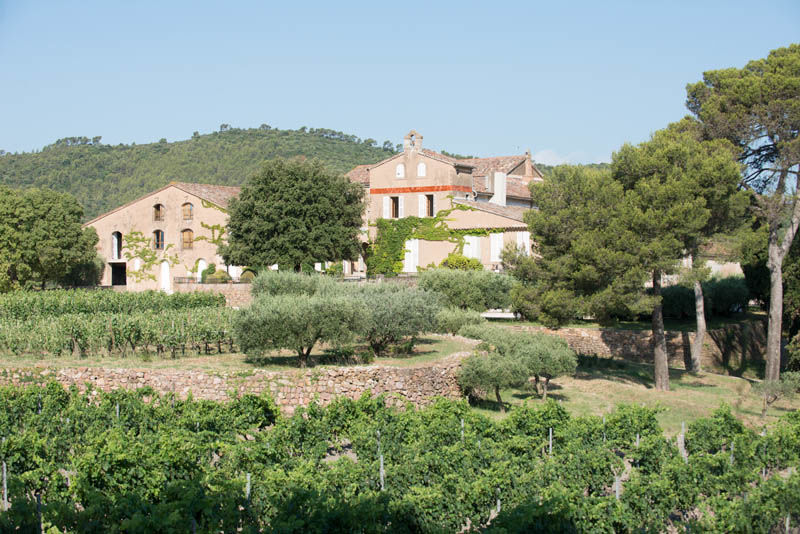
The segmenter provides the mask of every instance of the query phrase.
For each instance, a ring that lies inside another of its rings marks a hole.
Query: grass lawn
[[[608,359],[598,359],[595,365],[580,366],[575,376],[560,377],[550,382],[549,397],[558,400],[574,415],[600,415],[612,411],[618,403],[634,403],[662,409],[657,417],[664,431],[671,436],[680,431],[682,421],[688,423],[698,418],[707,417],[724,402],[730,405],[733,413],[751,427],[756,428],[774,421],[780,416],[790,411],[800,409],[800,400],[779,400],[769,409],[766,420],[761,419],[761,399],[751,392],[751,382],[745,379],[708,373],[693,374],[680,369],[670,369],[670,392],[660,392],[653,389],[653,366],[649,365]],[[525,402],[542,403],[533,390],[519,389],[501,390],[501,397],[507,405],[520,405]],[[503,417],[497,404],[491,400],[482,400],[474,407],[477,411],[495,418]],[[486,399],[494,399],[493,393]]]
[[[202,355],[190,355],[174,358],[137,353],[124,358],[115,355],[114,357],[94,356],[89,357],[69,356],[41,358],[34,355],[0,355],[0,367],[7,368],[51,367],[56,368],[85,367],[173,369],[194,369],[215,372],[236,372],[258,369],[280,371],[298,369],[298,360],[296,354],[289,351],[276,351],[269,354],[257,357],[250,357],[241,353],[229,353]],[[376,358],[372,365],[387,365],[407,367],[434,361],[454,353],[471,350],[472,345],[462,339],[430,334],[418,339],[412,354],[393,354],[386,357]],[[327,350],[323,346],[311,353],[309,364],[319,367],[329,367],[359,364],[357,358],[350,354]],[[364,349],[357,347],[355,351]]]

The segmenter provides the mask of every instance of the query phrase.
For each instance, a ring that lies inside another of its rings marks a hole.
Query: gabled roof
[[[369,168],[372,166],[368,164],[363,164],[357,166],[347,173],[345,174],[352,182],[357,183],[361,183],[362,185],[369,186]]]
[[[474,166],[473,176],[486,176],[493,172],[502,172],[508,174],[514,169],[525,162],[527,155],[520,155],[518,156],[507,156],[480,158],[473,158],[458,160],[466,164]]]
[[[489,202],[480,202],[467,200],[458,198],[454,198],[452,203],[468,206],[478,210],[508,218],[520,222],[524,222],[523,215],[526,210],[526,208],[515,206],[502,206]]]
[[[96,221],[167,189],[171,187],[175,187],[183,191],[212,203],[224,209],[227,209],[230,199],[238,195],[241,189],[240,187],[178,182],[171,182],[163,187],[148,193],[130,202],[104,213],[85,223],[83,226],[87,226]]]
[[[454,165],[465,167],[475,167],[475,165],[469,162],[471,160],[454,158],[428,149],[423,149],[419,152],[433,159],[441,161],[449,164]]]

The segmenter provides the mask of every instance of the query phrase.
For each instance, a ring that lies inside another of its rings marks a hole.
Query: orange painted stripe
[[[471,192],[472,188],[468,186],[450,185],[443,185],[439,186],[429,186],[407,187],[383,188],[374,188],[370,189],[370,194],[387,194],[402,193],[425,192],[457,191],[462,192]]]

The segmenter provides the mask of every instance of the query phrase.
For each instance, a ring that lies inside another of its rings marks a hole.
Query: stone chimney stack
[[[423,136],[414,130],[411,130],[404,138],[404,152],[411,151],[420,151],[422,148],[422,144]]]
[[[495,171],[493,178],[493,191],[494,193],[489,202],[502,206],[506,206],[506,193],[507,177],[506,173],[499,172]]]

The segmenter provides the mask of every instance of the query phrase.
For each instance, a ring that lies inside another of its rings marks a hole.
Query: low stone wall
[[[707,332],[702,357],[703,366],[737,376],[750,366],[763,365],[763,357],[766,344],[766,322],[754,321],[745,323],[734,324]],[[509,328],[548,333],[564,338],[571,348],[581,354],[623,358],[636,361],[653,362],[653,339],[651,330],[640,331],[612,329],[569,328],[553,329],[529,326],[513,326]],[[673,365],[688,364],[695,332],[666,331],[666,335],[669,361]]]
[[[213,374],[198,370],[150,369],[120,369],[97,367],[65,368],[32,368],[0,370],[0,385],[19,385],[55,381],[66,387],[74,385],[83,390],[89,384],[98,389],[108,391],[119,388],[134,389],[149,386],[162,395],[173,392],[183,398],[191,394],[196,399],[223,401],[230,398],[230,392],[235,391],[240,394],[269,392],[284,414],[291,414],[298,406],[306,406],[315,399],[324,406],[340,395],[356,400],[369,390],[373,396],[388,392],[387,405],[404,405],[407,401],[418,407],[428,404],[438,395],[456,400],[462,396],[456,380],[456,370],[466,353],[457,353],[429,365],[412,367],[362,366],[327,368],[314,368],[292,371],[272,371],[256,370],[234,373]]]
[[[242,283],[236,284],[231,283],[215,284],[185,283],[174,283],[173,286],[174,291],[184,293],[198,291],[220,293],[225,296],[227,306],[237,308],[248,307],[252,300],[252,296],[250,290],[251,284]]]

